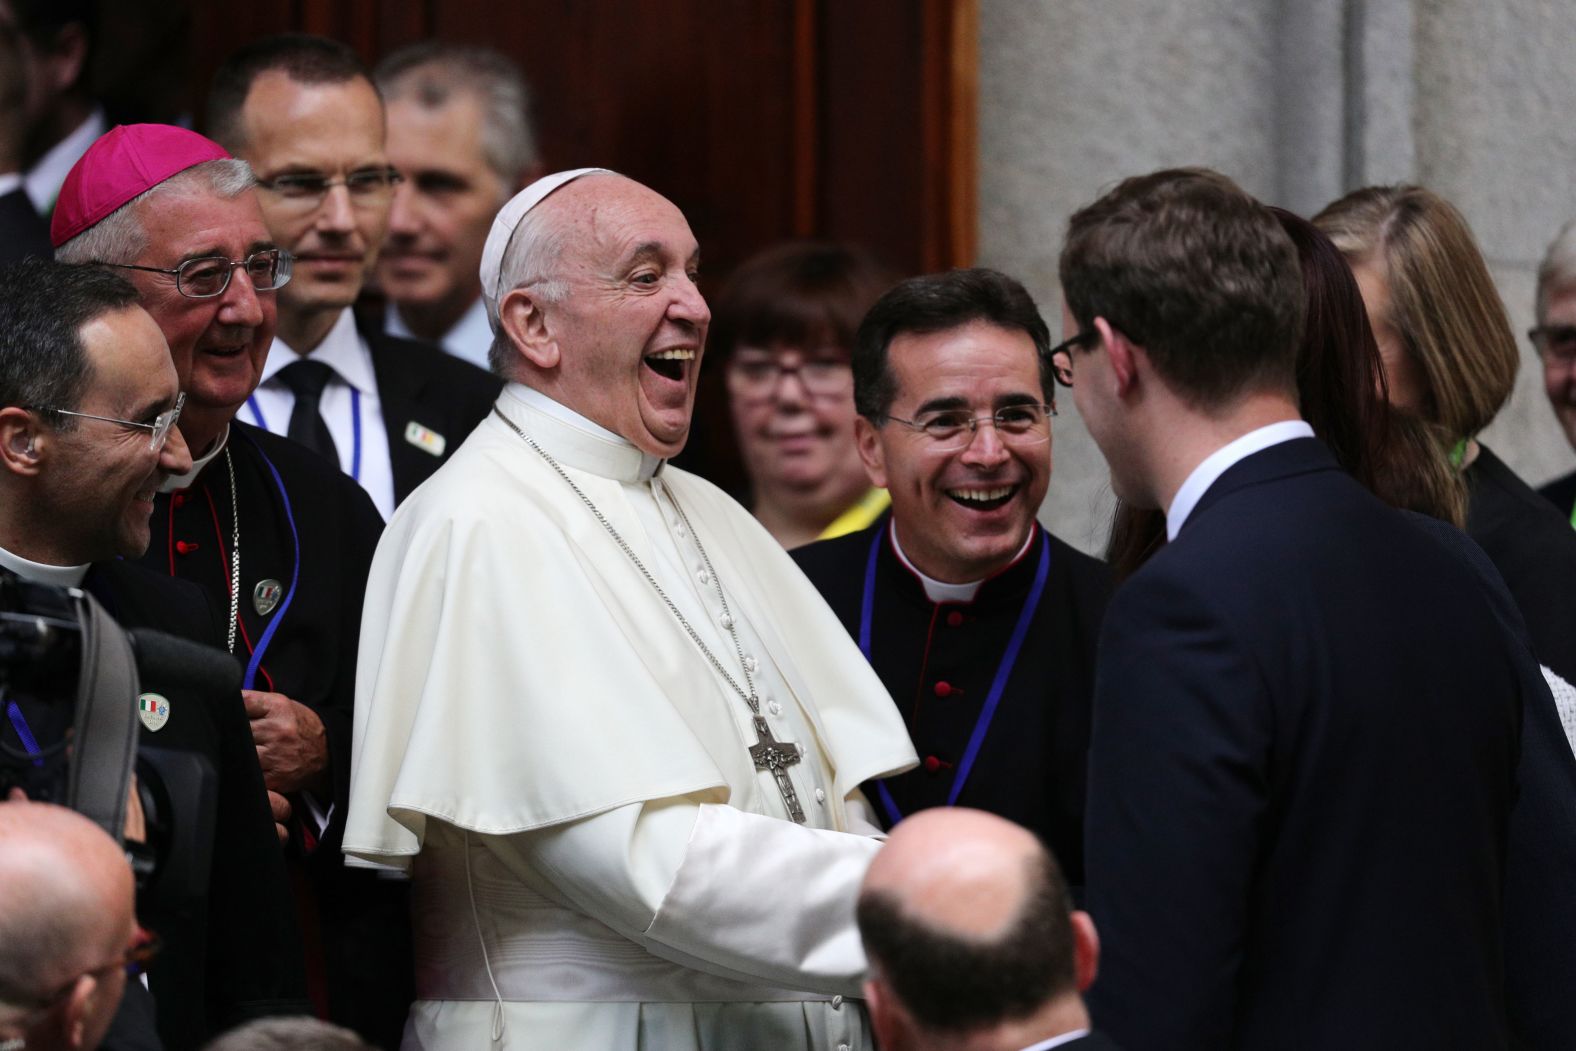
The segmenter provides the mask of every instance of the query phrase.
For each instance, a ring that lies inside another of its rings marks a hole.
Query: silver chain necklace
[[[239,511],[236,480],[231,454],[228,445],[224,452],[226,461],[231,499],[232,519],[232,542],[230,548],[230,603],[227,648],[230,653],[234,655],[238,621],[240,574],[239,539]]]
[[[742,646],[721,582],[700,539],[677,500],[671,500],[685,529],[695,542],[724,612],[720,622],[732,638],[747,689],[741,688],[614,526],[545,449],[494,406],[494,413],[552,468],[587,507],[661,599],[701,653],[750,709],[758,741],[749,748],[756,769],[771,771],[793,821],[803,824],[806,820],[786,768],[801,761],[802,751],[796,743],[776,741],[760,711],[759,701]]]

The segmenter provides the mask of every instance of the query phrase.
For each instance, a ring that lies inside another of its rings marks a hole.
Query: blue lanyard
[[[1034,581],[1022,608],[963,756],[957,768],[945,805],[955,805],[968,778],[1012,672],[1045,589],[1050,563],[1050,545],[1042,529],[1040,553]],[[880,546],[886,530],[881,528],[873,536],[867,561],[861,607],[859,646],[867,661],[873,664],[871,642],[874,599],[874,586]],[[877,781],[877,791],[891,824],[895,826],[903,817],[885,782]]]
[[[289,587],[282,602],[262,634],[247,664],[243,681],[243,689],[253,689],[264,654],[270,645],[294,598],[299,580],[301,556],[301,546],[291,503],[286,488],[276,467],[260,447],[253,442],[252,446],[267,467],[279,492],[291,534],[294,553],[294,562]],[[239,506],[232,508],[232,514],[239,515]]]
[[[353,440],[351,474],[352,478],[359,483],[359,474],[362,456],[362,426],[360,394],[359,389],[352,386],[350,390],[351,397]],[[247,404],[251,410],[257,425],[264,430],[271,430],[267,424],[254,393],[248,397]]]

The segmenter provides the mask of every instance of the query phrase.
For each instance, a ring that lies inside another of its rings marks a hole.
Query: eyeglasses
[[[1535,327],[1528,331],[1528,337],[1540,354],[1562,365],[1568,365],[1576,360],[1576,325],[1551,325]]]
[[[68,410],[38,406],[29,406],[34,411],[95,420],[112,423],[127,428],[151,431],[149,448],[151,452],[160,452],[166,443],[170,432],[178,420],[186,397],[185,393],[181,391],[177,396],[174,406],[170,409],[161,413],[150,423],[139,422],[90,414]]]
[[[259,181],[259,186],[267,190],[291,210],[304,213],[315,210],[325,199],[331,188],[345,186],[352,206],[367,208],[381,206],[391,198],[394,186],[403,180],[403,176],[393,167],[359,169],[340,177],[331,177],[321,172],[294,172]]]
[[[131,943],[121,955],[99,966],[83,971],[43,996],[14,998],[0,988],[0,999],[25,1007],[28,1012],[23,1021],[37,1018],[47,1012],[69,995],[81,977],[96,975],[122,967],[129,979],[139,977],[162,948],[162,942],[156,934],[138,926]]]
[[[119,263],[102,263],[109,267],[175,275],[177,292],[186,297],[197,299],[212,298],[222,295],[228,287],[234,268],[245,268],[255,291],[261,292],[277,290],[290,281],[294,257],[286,250],[275,248],[253,253],[240,260],[231,260],[222,256],[200,257],[187,260],[174,269]]]
[[[920,414],[912,421],[888,415],[887,420],[902,424],[920,433],[937,453],[962,450],[972,443],[981,422],[990,421],[1003,442],[1018,447],[1032,446],[1049,441],[1049,418],[1056,415],[1055,405],[1035,404],[1020,404],[1003,407],[990,414],[976,415],[961,409],[938,410]]]
[[[1073,361],[1071,353],[1073,348],[1099,340],[1099,333],[1094,330],[1084,330],[1052,348],[1049,353],[1056,381],[1063,387],[1071,388],[1073,384]]]
[[[764,400],[774,395],[782,376],[795,375],[808,394],[814,397],[832,398],[845,394],[852,388],[852,370],[848,360],[833,358],[807,358],[793,365],[774,357],[749,357],[735,356],[729,363],[729,379],[735,396],[752,400]]]

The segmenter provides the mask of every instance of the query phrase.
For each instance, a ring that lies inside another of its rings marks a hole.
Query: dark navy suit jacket
[[[1228,469],[1206,492],[1177,537],[1119,589],[1107,613],[1100,646],[1091,752],[1087,858],[1090,906],[1102,937],[1103,967],[1089,998],[1096,1025],[1129,1049],[1395,1047],[1498,1049],[1507,1046],[1501,906],[1526,676],[1525,651],[1507,634],[1470,566],[1405,515],[1385,506],[1344,473],[1319,441],[1299,438],[1256,453]]]

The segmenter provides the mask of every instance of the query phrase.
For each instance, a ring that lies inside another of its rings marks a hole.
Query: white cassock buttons
[[[844,998],[840,995],[834,995],[831,1002],[831,1006],[835,1009],[840,1009]],[[848,1044],[839,1044],[840,1051],[848,1051]]]
[[[710,575],[706,570],[702,569],[697,574],[697,581],[703,586],[709,585],[710,580]]]
[[[724,613],[719,618],[719,625],[725,630],[731,630],[734,624],[734,620],[731,615]]]
[[[825,798],[825,791],[819,788],[814,792],[817,804],[824,804]]]
[[[772,701],[768,705],[768,709],[773,716],[780,716],[782,713],[782,707],[778,702]]]
[[[744,665],[747,671],[754,673],[759,670],[759,663],[753,655],[746,655],[743,660]]]

